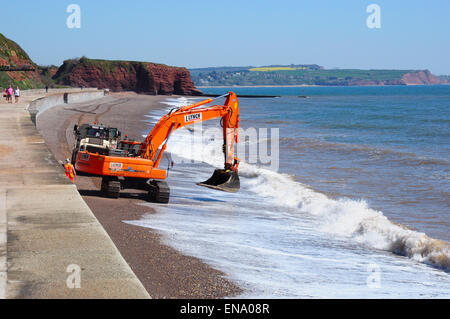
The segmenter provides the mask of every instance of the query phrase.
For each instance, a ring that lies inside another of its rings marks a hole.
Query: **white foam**
[[[307,186],[295,181],[291,176],[246,163],[242,161],[239,167],[242,187],[266,200],[271,205],[290,208],[298,213],[308,214],[320,218],[321,222],[320,230],[332,234],[343,236],[374,248],[389,251],[446,270],[450,270],[450,245],[446,242],[430,238],[426,234],[408,229],[401,225],[391,222],[382,212],[371,209],[364,200],[340,199],[332,199],[321,193],[315,191]],[[198,134],[192,134],[183,128],[173,134],[168,149],[173,154],[198,162],[205,162],[218,168],[223,165],[223,155],[221,151],[222,141]],[[183,105],[187,102],[183,99],[178,103]],[[186,147],[189,143],[192,147]]]
[[[177,107],[186,106],[191,104],[198,100],[200,98],[191,98],[182,97],[178,98],[169,98],[164,101],[160,102],[162,103],[173,107]]]
[[[388,251],[409,257],[417,261],[426,263],[450,271],[450,246],[446,242],[430,238],[426,234],[408,229],[404,226],[391,222],[382,212],[371,209],[363,199],[359,201],[348,199],[331,199],[320,193],[314,191],[299,183],[294,181],[291,177],[264,169],[243,165],[242,173],[250,171],[257,176],[249,181],[249,190],[269,199],[273,205],[286,206],[296,208],[301,212],[320,217],[323,221],[321,230],[330,233],[348,237],[374,248]]]

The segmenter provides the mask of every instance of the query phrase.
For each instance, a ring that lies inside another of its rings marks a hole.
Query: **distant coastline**
[[[262,87],[260,88],[267,87],[327,87],[323,85],[232,85],[230,86],[195,86],[200,89],[203,88],[228,88],[232,87],[241,88],[253,88]]]
[[[358,69],[329,69],[316,65],[292,65],[288,66],[246,67],[213,67],[207,68],[189,69],[194,84],[198,87],[263,87],[280,86],[285,87],[336,86],[374,86],[397,85],[425,85],[444,84],[450,82],[450,76],[438,76],[434,75],[428,70],[417,70],[375,69],[366,70]]]
[[[199,89],[212,88],[262,88],[267,87],[265,88],[278,87],[300,87],[298,88],[305,87],[381,87],[404,86],[433,86],[446,85],[450,85],[450,83],[442,83],[438,84],[416,84],[394,85],[378,85],[374,84],[370,85],[305,85],[307,84],[301,85],[246,85],[241,85],[219,86],[195,86]]]

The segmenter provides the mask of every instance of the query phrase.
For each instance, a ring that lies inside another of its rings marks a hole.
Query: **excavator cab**
[[[117,128],[94,124],[85,124],[79,125],[75,124],[73,128],[73,133],[75,138],[75,142],[72,151],[72,164],[76,163],[78,153],[81,151],[85,151],[96,154],[107,155],[111,149],[115,149],[118,141],[120,139],[121,133]]]

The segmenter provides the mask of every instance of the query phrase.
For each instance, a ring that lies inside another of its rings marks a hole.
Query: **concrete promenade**
[[[20,103],[6,104],[3,98],[0,104],[0,298],[150,298],[148,294],[129,266],[122,257],[110,238],[79,194],[75,186],[66,178],[63,169],[50,152],[33,124],[28,109],[32,101],[45,97],[45,90],[30,90],[23,93]],[[82,95],[92,92],[91,97],[95,97],[94,90],[66,89],[60,91],[50,90],[47,101],[43,99],[33,103],[35,109],[50,108],[53,102],[64,98],[64,93],[70,92],[66,98],[68,103],[81,101],[90,98]]]

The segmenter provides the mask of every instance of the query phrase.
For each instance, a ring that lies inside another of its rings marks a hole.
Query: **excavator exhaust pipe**
[[[237,172],[230,170],[216,169],[211,177],[207,180],[201,183],[197,183],[197,185],[206,187],[227,192],[236,193],[240,188],[240,182],[239,177]]]

